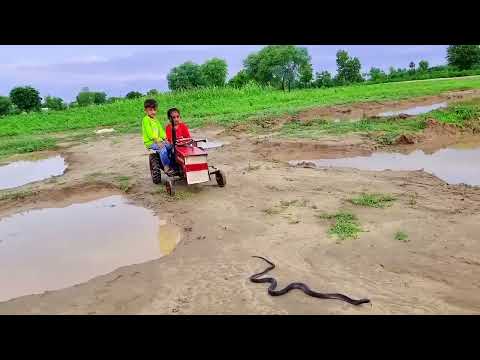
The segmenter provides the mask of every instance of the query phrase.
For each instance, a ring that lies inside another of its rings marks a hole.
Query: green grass
[[[404,134],[418,133],[426,127],[428,118],[433,118],[442,123],[448,123],[462,128],[469,127],[480,128],[480,100],[477,99],[454,104],[444,109],[439,109],[418,116],[405,119],[400,119],[396,117],[384,118],[367,118],[354,122],[344,121],[338,122],[322,119],[317,119],[307,122],[291,122],[284,125],[280,132],[282,136],[300,138],[317,138],[322,136],[331,134],[336,135],[351,133],[373,134],[374,139],[380,143],[385,144],[392,144],[399,135]]]
[[[278,115],[291,114],[308,108],[368,101],[380,101],[404,99],[419,96],[434,95],[447,91],[480,88],[480,77],[469,77],[440,80],[429,80],[414,82],[399,82],[367,85],[363,84],[350,86],[324,89],[303,89],[286,92],[258,86],[249,86],[242,89],[227,88],[216,88],[164,93],[155,97],[159,104],[159,117],[164,120],[167,108],[175,106],[181,109],[184,120],[193,128],[209,124],[228,126],[260,118],[260,123]],[[145,98],[125,100],[109,104],[67,109],[63,111],[38,112],[21,115],[11,115],[0,118],[0,156],[23,152],[43,150],[54,147],[54,137],[38,139],[35,137],[63,133],[85,131],[85,137],[89,131],[102,127],[114,127],[117,133],[140,133],[140,123],[143,116],[143,102]],[[351,125],[345,124],[338,125],[326,124],[317,130],[339,133],[354,131],[375,131],[385,129],[389,131],[393,127],[396,131],[421,130],[420,123],[409,120],[397,124],[380,121],[376,123],[366,122]]]
[[[126,176],[120,175],[122,176],[116,176],[115,179],[118,183],[120,190],[121,190],[126,193],[131,189],[132,185],[130,182],[131,178],[130,176]]]
[[[341,240],[358,238],[358,234],[363,231],[360,226],[358,219],[355,215],[349,212],[339,212],[335,214],[322,214],[317,216],[322,219],[335,220],[334,225],[329,229],[328,234],[336,236]]]
[[[406,242],[409,242],[407,234],[401,231],[397,231],[394,237],[395,240]]]
[[[393,196],[385,194],[374,193],[370,194],[364,193],[355,198],[349,199],[349,203],[350,202],[356,205],[367,207],[384,208],[391,205],[394,200],[397,200]]]
[[[21,191],[8,192],[4,193],[0,193],[0,201],[2,201],[6,200],[11,201],[22,200],[33,195],[37,194],[38,192],[30,190],[19,190]]]
[[[39,151],[50,150],[56,149],[57,145],[56,139],[48,137],[44,138],[28,138],[24,137],[2,138],[0,136],[0,157],[9,156],[9,155]]]

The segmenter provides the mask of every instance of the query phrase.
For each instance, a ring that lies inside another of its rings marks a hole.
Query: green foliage
[[[244,67],[249,78],[253,79],[260,84],[270,85],[284,90],[288,88],[289,90],[298,83],[300,76],[300,69],[304,68],[303,72],[307,73],[310,60],[307,49],[291,45],[273,45],[265,47],[257,53],[250,54],[244,61]]]
[[[447,49],[447,61],[449,65],[457,68],[461,70],[468,70],[480,65],[480,45],[450,45]]]
[[[159,91],[156,89],[151,89],[147,92],[147,96],[155,96],[159,95]]]
[[[407,234],[401,231],[399,231],[395,233],[394,238],[396,240],[405,242],[409,242]]]
[[[339,239],[343,240],[351,238],[357,238],[359,233],[363,231],[360,226],[357,217],[353,214],[349,212],[340,212],[331,215],[327,214],[318,215],[319,218],[324,219],[335,220],[334,224],[329,230],[329,234],[337,236]]]
[[[335,85],[331,75],[328,71],[323,71],[321,72],[317,72],[316,74],[316,78],[314,84],[315,87],[321,88],[325,87],[326,88],[331,87]]]
[[[394,200],[397,200],[392,196],[390,195],[374,193],[375,194],[362,194],[355,198],[348,200],[353,204],[361,206],[379,208],[383,208],[391,205]]]
[[[202,81],[205,86],[215,86],[220,87],[225,85],[227,74],[228,67],[226,61],[218,58],[214,58],[207,61],[200,66],[200,70],[202,78]]]
[[[95,92],[94,95],[94,101],[93,99],[94,104],[98,105],[106,103],[107,96],[105,92]]]
[[[194,63],[189,61],[171,69],[167,77],[169,89],[174,91],[179,90],[191,89],[197,87],[203,86],[204,82],[203,81],[201,69],[200,65]]]
[[[41,106],[41,98],[38,91],[32,87],[27,86],[25,87],[17,87],[13,88],[10,92],[10,98],[13,104],[14,104],[22,111],[38,111]]]
[[[337,76],[335,78],[336,83],[340,85],[344,85],[353,83],[362,82],[363,80],[361,73],[361,65],[359,60],[357,57],[351,58],[345,50],[339,50],[336,55],[337,72]]]
[[[120,97],[109,97],[106,102],[107,103],[114,103],[121,100],[123,99]]]
[[[142,93],[135,91],[131,91],[127,93],[125,97],[127,99],[135,99],[140,98],[144,95]]]
[[[313,70],[312,65],[311,63],[307,63],[299,68],[299,83],[300,87],[305,88],[310,86],[313,78]]]
[[[384,82],[387,78],[387,74],[382,70],[378,68],[372,67],[369,72],[368,75],[370,80],[376,82]]]
[[[248,83],[253,80],[249,77],[245,69],[242,69],[233,77],[229,80],[228,85],[233,87],[238,88],[244,87]]]
[[[23,137],[19,138],[15,137],[16,138],[0,138],[0,157],[20,153],[24,153],[47,150],[54,149],[56,148],[56,140],[52,138],[45,138],[39,139],[27,138]]]
[[[12,104],[10,98],[5,96],[0,96],[0,116],[6,115],[10,113],[12,109]]]
[[[98,105],[103,104],[107,102],[107,96],[105,92],[93,92],[88,90],[88,88],[85,88],[77,95],[76,100],[77,105],[80,106]]]
[[[418,71],[421,72],[427,72],[429,68],[429,63],[425,60],[421,60],[418,65]]]
[[[49,109],[52,110],[62,110],[66,109],[67,106],[66,105],[61,98],[58,97],[46,96],[44,102],[44,106]]]

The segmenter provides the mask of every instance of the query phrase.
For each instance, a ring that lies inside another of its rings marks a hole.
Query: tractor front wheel
[[[216,177],[216,181],[219,187],[224,187],[226,184],[226,178],[225,174],[222,170],[218,170],[215,175]]]

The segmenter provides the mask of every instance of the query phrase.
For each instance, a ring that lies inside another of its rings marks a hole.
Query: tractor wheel
[[[149,156],[149,160],[151,176],[152,180],[154,184],[160,184],[161,182],[161,165],[159,156],[155,153],[156,154],[150,154]]]
[[[218,170],[215,175],[216,177],[216,181],[219,187],[224,187],[226,184],[226,178],[225,174],[222,170]]]
[[[174,183],[169,179],[167,179],[166,184],[166,191],[170,196],[174,196],[175,194],[175,190]]]

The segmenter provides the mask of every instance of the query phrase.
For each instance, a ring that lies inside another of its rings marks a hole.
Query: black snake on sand
[[[259,273],[251,275],[249,280],[255,283],[263,283],[267,282],[270,283],[268,290],[269,295],[274,296],[278,296],[283,295],[287,293],[293,289],[297,289],[301,290],[306,294],[313,297],[324,299],[335,299],[344,301],[354,305],[359,305],[364,303],[368,303],[371,301],[368,299],[363,299],[355,300],[349,297],[342,294],[336,293],[322,293],[316,292],[310,289],[306,284],[300,283],[291,283],[283,289],[279,290],[274,290],[277,286],[277,282],[274,278],[268,277],[259,279],[259,277],[265,274],[271,270],[275,268],[275,264],[268,260],[262,257],[258,256],[253,256],[251,257],[259,258],[267,262],[270,266],[265,270]]]

